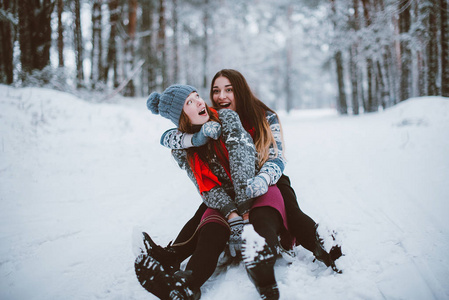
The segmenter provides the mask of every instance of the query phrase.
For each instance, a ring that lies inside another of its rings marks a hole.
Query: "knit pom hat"
[[[155,114],[159,114],[164,117],[170,120],[178,127],[180,117],[182,112],[185,101],[189,95],[193,92],[197,91],[197,89],[191,86],[187,85],[176,84],[168,87],[162,94],[155,92],[151,93],[147,101],[147,106],[150,111]]]

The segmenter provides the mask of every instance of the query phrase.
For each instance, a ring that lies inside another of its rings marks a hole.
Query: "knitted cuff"
[[[227,219],[231,212],[236,211],[237,209],[233,203],[228,203],[230,204],[227,204],[223,207],[219,209],[220,213]]]

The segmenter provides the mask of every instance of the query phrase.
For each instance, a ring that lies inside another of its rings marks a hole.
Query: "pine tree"
[[[63,67],[64,65],[64,54],[63,56],[64,48],[64,30],[62,22],[62,15],[64,7],[63,0],[57,0],[57,4],[58,24],[58,61],[59,67]]]
[[[441,53],[441,95],[445,97],[449,97],[449,29],[448,6],[448,0],[440,0],[440,6],[441,33],[440,37]]]
[[[438,78],[438,58],[439,60],[438,54],[437,29],[437,20],[435,11],[436,9],[436,0],[429,0],[430,5],[428,6],[429,12],[429,30],[428,28],[429,38],[427,48],[428,68],[427,85],[428,95],[434,96],[438,94],[437,82]]]
[[[333,57],[335,61],[336,67],[337,78],[338,98],[337,106],[340,113],[343,114],[347,114],[347,103],[345,90],[344,73],[344,67],[342,53],[340,49],[337,49],[335,52]],[[331,0],[331,7],[334,20],[333,21],[335,30],[341,30],[337,26],[337,20],[336,22],[337,16],[336,5],[335,0]]]
[[[51,22],[51,15],[56,2],[48,0],[39,1],[27,0],[21,0],[19,3],[19,42],[20,46],[22,71],[29,74],[34,70],[41,70],[49,64],[50,60],[51,34],[52,33]]]
[[[92,39],[91,62],[91,85],[94,90],[98,83],[101,78],[101,74],[104,73],[102,64],[103,60],[102,26],[102,0],[94,0],[92,6]]]
[[[156,6],[153,0],[149,0],[142,3],[142,17],[141,30],[145,33],[142,39],[141,48],[141,54],[145,61],[145,69],[144,67],[142,82],[147,84],[143,88],[143,92],[148,94],[156,90],[156,79],[157,59],[155,55],[155,47],[153,42],[154,38],[153,29],[154,15]]]
[[[160,77],[162,78],[162,89],[165,89],[169,84],[167,72],[167,68],[166,33],[166,28],[165,5],[165,0],[159,0],[159,15],[158,26],[157,45],[156,50],[157,50],[159,66]]]
[[[359,113],[359,68],[357,59],[358,55],[358,37],[360,27],[359,12],[359,0],[353,0],[353,5],[354,13],[351,18],[350,21],[351,26],[350,27],[353,31],[355,39],[350,46],[349,53],[349,67],[351,84],[352,92],[351,102],[352,106],[352,111],[354,115],[358,115]]]
[[[2,0],[4,1],[0,1],[0,63],[0,83],[13,84],[13,43],[12,28],[17,22],[11,12],[11,1],[7,0]]]
[[[120,16],[120,12],[118,4],[118,0],[109,0],[108,4],[109,12],[109,21],[110,31],[108,41],[108,45],[106,62],[104,66],[102,81],[106,83],[108,82],[110,68],[112,68],[113,76],[113,87],[115,88],[119,86],[117,58],[117,40],[116,42],[117,34],[117,29],[119,21]]]
[[[81,26],[81,15],[80,0],[74,0],[74,25],[75,23],[74,32],[74,43],[75,47],[76,65],[76,82],[77,88],[84,87],[84,82],[83,59],[83,42]]]
[[[135,96],[136,90],[134,83],[131,73],[133,69],[135,58],[135,39],[137,27],[137,12],[138,4],[137,0],[128,0],[128,32],[125,42],[125,73],[129,80],[125,88],[124,93],[125,96]]]
[[[410,1],[406,0],[401,0],[398,6],[399,12],[399,23],[400,43],[401,72],[400,91],[400,101],[407,100],[410,96],[410,84],[411,72],[410,67],[412,62],[411,59],[411,54],[409,38],[409,33],[411,25],[410,14]]]

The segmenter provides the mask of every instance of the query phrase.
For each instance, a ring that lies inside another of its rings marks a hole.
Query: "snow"
[[[160,134],[173,126],[169,121],[151,114],[145,107],[145,99],[118,99],[110,103],[93,103],[65,93],[37,88],[16,88],[0,85],[0,299],[156,299],[140,286],[134,274],[133,236],[141,230],[149,232],[156,242],[164,245],[174,238],[183,224],[192,216],[201,202],[193,185],[182,170],[177,167],[168,150],[159,145]],[[302,209],[320,224],[320,231],[328,235],[335,231],[345,256],[336,261],[343,274],[336,274],[322,264],[313,261],[313,256],[301,247],[296,248],[297,257],[291,265],[280,259],[275,267],[282,299],[449,299],[449,223],[447,215],[449,210],[449,100],[441,97],[413,98],[382,112],[357,116],[339,116],[332,110],[297,111],[288,115],[281,113],[288,162],[285,172],[291,179]],[[209,280],[203,288],[203,299],[259,299],[241,264]],[[332,243],[328,237],[325,247],[330,247]]]
[[[265,239],[256,232],[251,224],[244,225],[244,228],[242,234],[242,239],[245,241],[242,247],[242,252],[244,253],[243,257],[243,261],[246,265],[250,264],[254,262],[260,251],[263,251],[265,243]],[[271,254],[270,257],[274,257]]]

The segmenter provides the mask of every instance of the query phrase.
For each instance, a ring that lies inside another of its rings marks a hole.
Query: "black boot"
[[[325,250],[323,244],[323,240],[319,237],[318,233],[316,233],[316,237],[315,248],[313,251],[313,253],[316,259],[324,263],[327,267],[331,267],[335,272],[340,274],[343,272],[337,268],[335,264],[335,260],[342,256],[341,248],[339,245],[333,246],[329,252],[329,253]]]
[[[149,292],[163,300],[196,300],[200,299],[201,293],[199,289],[194,290],[189,287],[190,276],[191,276],[189,272],[178,271],[174,274],[173,270],[168,270],[163,267],[162,264],[149,254],[140,254],[135,261],[135,270],[139,283]]]
[[[143,238],[143,242],[146,249],[146,253],[150,254],[153,258],[157,260],[166,270],[171,270],[174,272],[179,270],[181,262],[178,257],[176,252],[174,248],[169,245],[166,247],[162,247],[156,244],[146,232],[142,232]]]
[[[175,300],[180,299],[197,300],[201,298],[201,293],[200,288],[195,288],[191,286],[192,279],[192,272],[187,270],[183,271],[180,270],[175,273],[174,276],[176,283],[176,285],[174,289],[171,293],[172,298],[171,299]]]
[[[156,260],[151,256],[147,254],[140,254],[135,261],[135,270],[137,278],[140,284],[149,292],[153,294],[159,298],[165,300],[170,299],[171,285],[173,273],[167,270]]]
[[[255,244],[251,244],[246,241],[244,243],[242,252],[245,266],[249,277],[255,286],[261,297],[261,299],[276,300],[280,298],[279,291],[275,277],[274,267],[276,260],[276,254],[270,249],[266,243],[262,246]]]

